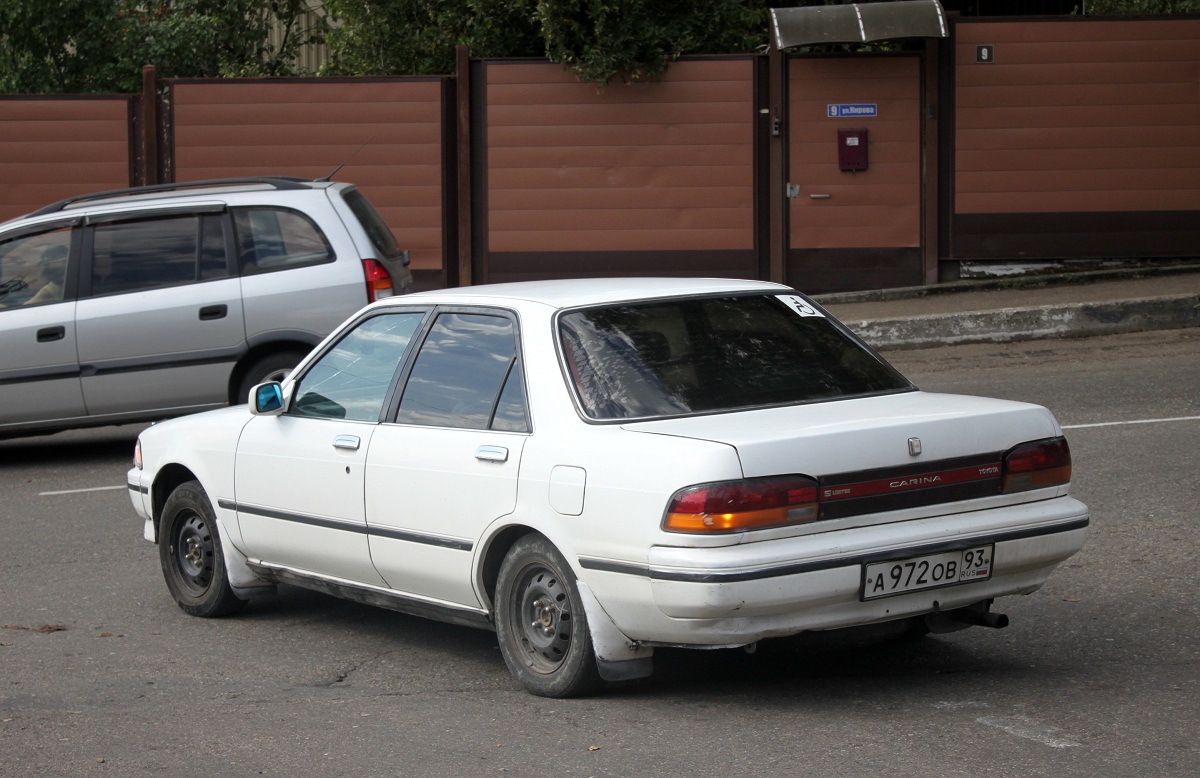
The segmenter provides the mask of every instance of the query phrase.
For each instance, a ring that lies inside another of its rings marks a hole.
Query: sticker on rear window
[[[796,295],[777,295],[776,297],[790,308],[803,317],[817,317],[824,318],[823,314],[808,303],[802,298]]]

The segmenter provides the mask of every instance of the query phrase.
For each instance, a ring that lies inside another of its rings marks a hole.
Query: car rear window
[[[852,338],[798,295],[743,295],[592,307],[564,313],[559,320],[559,331],[566,370],[586,416],[600,420],[661,417],[801,403],[908,390],[913,386],[895,370]]]
[[[398,256],[401,251],[400,247],[389,227],[368,199],[356,189],[345,191],[344,200],[358,219],[378,253],[379,258],[386,259]]]

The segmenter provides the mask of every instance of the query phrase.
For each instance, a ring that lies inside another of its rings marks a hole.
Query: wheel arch
[[[522,524],[505,526],[486,541],[478,568],[478,577],[485,608],[494,615],[494,607],[497,583],[501,564],[511,548],[522,537],[529,534],[545,535],[533,527]]]
[[[177,487],[186,482],[198,479],[192,471],[183,465],[173,463],[164,466],[156,473],[151,492],[152,500],[152,520],[156,538],[158,538],[163,510],[170,495]]]
[[[276,354],[293,353],[302,359],[320,340],[293,333],[279,339],[252,344],[251,348],[240,357],[230,374],[227,390],[229,404],[245,403],[246,398],[238,396],[241,385],[246,379],[251,369],[262,360]]]
[[[653,649],[629,638],[615,623],[577,567],[578,560],[573,550],[555,541],[552,535],[530,524],[510,524],[500,528],[484,542],[478,569],[479,589],[494,625],[496,617],[496,595],[500,566],[511,549],[521,538],[531,535],[540,536],[558,552],[574,574],[576,586],[583,604],[598,671],[603,680],[618,681],[649,677],[653,672]]]

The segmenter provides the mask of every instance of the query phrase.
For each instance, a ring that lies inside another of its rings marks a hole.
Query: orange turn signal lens
[[[818,518],[817,481],[801,476],[773,476],[761,478],[703,484],[682,489],[673,495],[662,523],[665,531],[695,533],[724,533],[811,522]]]

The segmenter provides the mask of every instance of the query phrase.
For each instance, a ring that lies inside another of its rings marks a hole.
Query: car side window
[[[234,209],[233,213],[241,273],[249,275],[321,264],[334,261],[335,255],[325,236],[311,219],[300,212],[281,208],[255,207]]]
[[[0,242],[0,308],[34,305],[61,302],[65,296],[67,266],[71,240],[71,228],[67,226],[47,231],[25,234]]]
[[[97,296],[174,286],[228,275],[220,217],[216,214],[190,214],[182,216],[117,221],[95,224],[92,236],[92,261],[91,294]]]
[[[296,398],[291,410],[292,415],[378,422],[389,387],[411,341],[425,314],[421,312],[383,313],[365,320],[348,333],[301,377],[292,395]]]
[[[529,428],[520,363],[517,357],[515,325],[512,320],[503,316],[468,313],[444,313],[439,315],[418,354],[401,399],[397,422],[433,426],[527,432]]]

